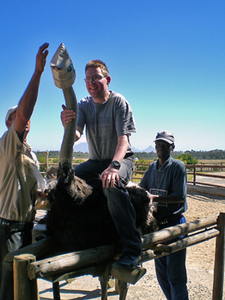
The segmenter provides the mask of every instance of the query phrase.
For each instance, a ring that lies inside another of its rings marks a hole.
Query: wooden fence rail
[[[110,275],[119,280],[120,294],[120,300],[125,300],[128,287],[127,282],[134,284],[145,274],[146,270],[142,267],[138,267],[133,270],[128,270],[123,268],[111,267],[112,260],[115,254],[111,246],[105,246],[54,256],[47,256],[47,258],[35,261],[44,249],[54,249],[51,239],[45,239],[17,251],[13,253],[14,263],[14,280],[15,292],[14,300],[38,300],[38,291],[36,279],[39,277],[49,280],[53,282],[54,298],[56,300],[60,299],[59,292],[59,281],[61,280],[89,274],[99,277],[102,289],[102,300],[107,300],[107,282]],[[216,245],[214,271],[213,294],[212,300],[222,300],[223,296],[224,265],[225,241],[225,212],[215,215],[200,219],[187,223],[169,227],[142,237],[143,249],[142,262],[161,257],[210,239],[216,237]],[[168,241],[180,236],[184,236],[175,242],[168,243]],[[161,244],[167,241],[166,245]],[[30,292],[24,293],[25,290]]]
[[[187,174],[191,176],[191,180],[188,180],[188,183],[190,183],[194,185],[203,185],[222,188],[225,188],[225,175],[219,175],[219,170],[220,172],[225,170],[225,165],[222,163],[219,164],[186,164],[186,166]],[[134,173],[132,178],[131,181],[137,181],[139,182],[141,180],[149,165],[150,164],[139,164],[138,161],[135,165]],[[201,177],[205,177],[219,179],[224,179],[224,181],[220,184],[207,182],[199,181],[197,180],[196,176]],[[58,163],[49,163],[48,155],[48,151],[46,154],[46,163],[40,163],[40,165],[44,165],[46,167],[46,171],[41,173],[45,176],[48,169],[49,171],[50,167],[53,167],[58,168]],[[212,172],[214,170],[218,171],[218,174],[213,174],[208,172]],[[73,166],[79,165],[74,163]],[[140,175],[139,177],[136,175]]]

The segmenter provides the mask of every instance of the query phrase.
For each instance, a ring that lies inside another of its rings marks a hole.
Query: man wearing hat
[[[36,165],[32,158],[30,152],[24,144],[24,140],[29,130],[30,118],[37,100],[38,91],[41,77],[46,63],[46,58],[48,54],[48,44],[46,43],[40,47],[36,57],[36,61],[35,70],[31,79],[24,93],[17,106],[10,108],[7,113],[5,121],[8,129],[3,135],[0,140],[0,163],[1,167],[0,178],[0,287],[0,299],[9,300],[13,300],[13,288],[12,265],[7,263],[4,259],[8,253],[15,251],[22,247],[32,243],[31,234],[35,212],[33,208],[36,197],[37,182],[40,176]]]
[[[157,208],[156,217],[159,222],[160,229],[184,223],[186,222],[185,218],[182,213],[187,210],[186,193],[186,183],[187,179],[185,166],[183,162],[172,158],[170,154],[175,147],[174,142],[174,137],[172,133],[168,131],[162,131],[157,134],[155,141],[155,148],[158,156],[158,160],[151,163],[142,180],[140,186],[144,188],[150,192],[152,201],[157,203]],[[184,249],[163,257],[155,259],[155,268],[158,281],[165,295],[168,300],[188,300],[187,283],[187,277],[185,264],[186,256],[186,249]]]
[[[24,131],[23,140],[23,142],[29,151],[33,160],[34,160],[36,165],[37,165],[38,171],[40,166],[36,155],[32,150],[31,146],[27,143],[27,136],[30,130],[30,120],[29,120],[26,125],[26,127]],[[10,108],[7,113],[6,116],[5,120],[6,126],[8,129],[10,128],[12,124],[15,119],[16,113],[16,111],[18,107],[17,105],[15,106]]]

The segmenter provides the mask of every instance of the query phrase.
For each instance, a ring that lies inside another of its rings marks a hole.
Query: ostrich
[[[57,174],[57,180],[55,185],[50,192],[49,197],[51,210],[48,213],[46,221],[48,234],[55,238],[61,250],[66,252],[86,249],[103,245],[119,243],[119,237],[107,207],[107,198],[103,195],[102,188],[102,184],[100,178],[91,178],[86,181],[76,177],[72,167],[73,149],[77,118],[76,118],[66,125],[59,158],[59,164]],[[137,187],[127,187],[133,205],[136,211],[136,224],[143,234],[157,229],[155,223],[149,212],[149,201],[148,192],[141,188]],[[66,107],[74,110],[77,117],[77,100],[72,86],[70,86],[62,89],[66,103]],[[61,47],[65,46],[61,43]]]

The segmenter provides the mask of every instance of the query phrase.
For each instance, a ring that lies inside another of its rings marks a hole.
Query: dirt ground
[[[191,247],[187,248],[187,256],[186,265],[187,269],[189,298],[191,300],[207,300],[212,299],[213,276],[215,249],[215,238]],[[101,292],[99,280],[90,276],[82,276],[69,283],[65,281],[60,282],[60,293],[61,299],[75,300],[94,299],[101,299],[100,291]],[[146,262],[143,266],[147,269],[146,275],[141,278],[135,285],[130,285],[126,299],[129,300],[140,300],[149,299],[162,300],[166,299],[161,290],[156,280],[154,266],[154,260]],[[221,197],[205,196],[188,193],[188,210],[185,214],[187,222],[208,216],[216,214],[219,212],[225,212],[225,199]],[[39,290],[40,300],[53,299],[52,284],[43,280],[39,280]],[[119,298],[118,294],[116,294],[114,287],[108,289],[108,300],[118,300]],[[223,297],[225,300],[225,291]]]

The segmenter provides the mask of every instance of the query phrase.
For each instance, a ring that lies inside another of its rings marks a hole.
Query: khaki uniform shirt
[[[0,140],[0,217],[9,220],[25,222],[32,222],[35,214],[33,207],[35,202],[36,196],[37,181],[33,171],[34,167],[37,169],[28,150],[20,140],[14,127],[14,122],[11,127],[4,134]]]

